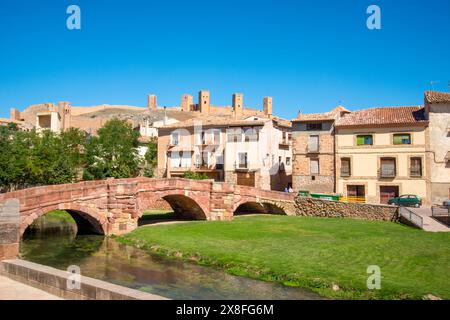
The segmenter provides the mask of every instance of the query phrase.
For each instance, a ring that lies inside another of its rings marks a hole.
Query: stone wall
[[[19,252],[20,232],[20,205],[18,199],[11,199],[0,205],[0,260],[11,259],[16,258]]]
[[[308,197],[297,196],[295,200],[295,208],[297,216],[329,217],[342,218],[352,218],[369,220],[398,221],[397,207],[390,206],[369,204],[349,203],[316,199]]]

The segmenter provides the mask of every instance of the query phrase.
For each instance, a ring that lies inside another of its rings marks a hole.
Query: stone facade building
[[[303,190],[318,193],[335,193],[335,147],[334,143],[335,137],[334,122],[342,115],[348,112],[344,107],[339,106],[329,112],[317,114],[299,114],[298,118],[292,121],[293,147],[293,155],[294,159],[292,180],[294,190],[299,191]]]

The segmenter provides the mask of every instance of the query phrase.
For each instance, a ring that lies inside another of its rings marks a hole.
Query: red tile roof
[[[402,107],[388,107],[374,108],[352,112],[344,115],[336,121],[335,127],[358,127],[362,126],[367,127],[375,126],[398,125],[415,125],[428,123],[425,117],[423,106],[404,106]]]
[[[425,94],[425,98],[428,103],[450,103],[450,93],[444,92],[430,91],[426,91]]]
[[[297,118],[292,121],[292,122],[313,121],[331,121],[335,120],[338,113],[344,113],[349,112],[346,108],[342,106],[339,106],[328,112],[311,114],[299,114]]]

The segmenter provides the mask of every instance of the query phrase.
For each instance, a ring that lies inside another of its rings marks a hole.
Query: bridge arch
[[[161,197],[166,201],[167,201],[173,210],[176,216],[187,219],[200,220],[207,220],[207,216],[205,212],[199,204],[192,198],[185,195],[179,194],[172,194]]]
[[[287,214],[284,208],[275,203],[262,201],[263,202],[250,201],[242,202],[236,206],[234,211],[234,215],[238,215],[253,214],[253,213],[260,214],[287,215]]]
[[[107,219],[103,217],[95,210],[84,206],[65,204],[63,205],[46,207],[35,210],[32,213],[28,212],[21,221],[20,232],[22,237],[26,230],[34,221],[48,213],[55,210],[63,210],[72,216],[77,226],[77,234],[99,234],[103,235],[107,234]]]

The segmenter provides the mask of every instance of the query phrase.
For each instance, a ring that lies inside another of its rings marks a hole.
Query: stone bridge
[[[176,214],[181,217],[199,220],[230,220],[235,213],[246,212],[253,212],[294,215],[294,195],[292,194],[215,182],[211,180],[203,180],[133,178],[129,179],[111,179],[99,181],[89,181],[71,184],[44,186],[0,194],[0,221],[2,213],[2,208],[9,208],[12,199],[17,199],[19,208],[19,238],[30,224],[39,217],[53,210],[65,210],[70,213],[75,220],[80,232],[92,232],[100,234],[123,234],[134,230],[138,224],[138,220],[145,210],[156,207],[158,202],[165,200],[173,209]],[[0,225],[0,248],[2,245],[2,237],[9,229]]]

